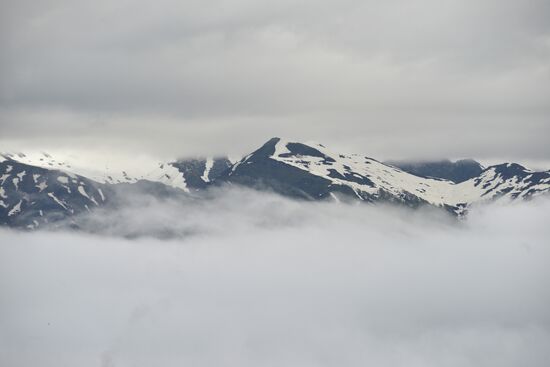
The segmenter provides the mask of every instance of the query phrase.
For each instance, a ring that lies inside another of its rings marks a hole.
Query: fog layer
[[[550,229],[547,223],[550,202],[542,200],[507,206],[493,206],[474,211],[465,223],[434,219],[439,217],[429,212],[410,212],[378,207],[298,203],[271,196],[244,196],[237,192],[202,206],[196,205],[178,217],[192,228],[202,227],[193,236],[167,241],[145,238],[135,240],[66,232],[28,233],[0,230],[0,365],[11,366],[379,366],[545,366],[550,357]],[[163,222],[160,209],[165,208],[165,217],[176,218],[179,209],[156,203],[155,211],[144,211],[151,220]],[[113,235],[134,220],[117,223]]]

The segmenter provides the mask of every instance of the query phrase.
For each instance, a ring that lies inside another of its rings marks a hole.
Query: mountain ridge
[[[182,159],[168,162],[159,162],[152,166],[143,167],[142,173],[106,171],[92,174],[92,178],[77,174],[72,164],[54,158],[46,153],[32,159],[24,153],[0,155],[0,225],[33,229],[45,225],[44,218],[66,219],[115,202],[121,184],[127,190],[134,185],[148,188],[155,195],[173,196],[199,193],[211,187],[238,185],[258,190],[268,190],[287,197],[305,200],[353,200],[370,203],[387,202],[416,208],[425,205],[441,208],[458,216],[464,216],[470,206],[505,198],[509,200],[527,199],[550,192],[550,171],[532,171],[516,163],[506,163],[484,167],[472,160],[452,162],[447,160],[428,163],[383,162],[357,154],[341,154],[317,143],[304,143],[274,137],[257,149],[236,162],[232,162],[227,157]],[[162,190],[163,185],[177,190]],[[153,182],[153,185],[139,182]]]
[[[479,162],[472,159],[463,159],[452,161],[448,159],[443,160],[431,161],[386,161],[385,163],[399,168],[404,171],[421,177],[432,178],[443,178],[458,183],[462,182],[480,175],[484,168]]]

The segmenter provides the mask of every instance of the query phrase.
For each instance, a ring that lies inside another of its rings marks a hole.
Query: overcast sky
[[[157,156],[224,153],[241,154],[256,148],[271,136],[318,141],[344,151],[362,153],[381,159],[396,158],[474,157],[488,159],[550,160],[550,2],[546,0],[383,0],[291,0],[266,1],[254,0],[185,0],[131,1],[121,0],[71,1],[0,0],[0,144],[7,149],[99,149],[128,152],[139,150]]]

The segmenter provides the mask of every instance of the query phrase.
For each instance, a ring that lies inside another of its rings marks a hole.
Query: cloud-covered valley
[[[333,203],[302,203],[264,194],[232,191],[197,204],[151,201],[121,210],[119,218],[108,217],[112,226],[94,235],[75,231],[27,232],[0,230],[0,364],[8,366],[182,366],[492,366],[544,366],[550,357],[550,257],[548,217],[550,202],[546,200],[478,208],[464,222],[442,217],[439,213]],[[181,235],[167,240],[142,235],[162,228]],[[98,218],[86,223],[101,223]]]

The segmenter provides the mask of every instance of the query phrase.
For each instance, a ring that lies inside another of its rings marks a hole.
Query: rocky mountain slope
[[[470,159],[465,159],[454,162],[448,160],[412,162],[404,161],[395,161],[385,162],[385,163],[399,168],[404,171],[412,174],[418,176],[429,178],[428,177],[445,179],[457,183],[463,182],[469,179],[474,178],[480,175],[484,168],[480,163]]]
[[[105,204],[107,195],[110,189],[107,185],[103,185],[89,179],[69,172],[27,165],[7,158],[0,163],[0,223],[15,227],[35,228],[89,211]]]

